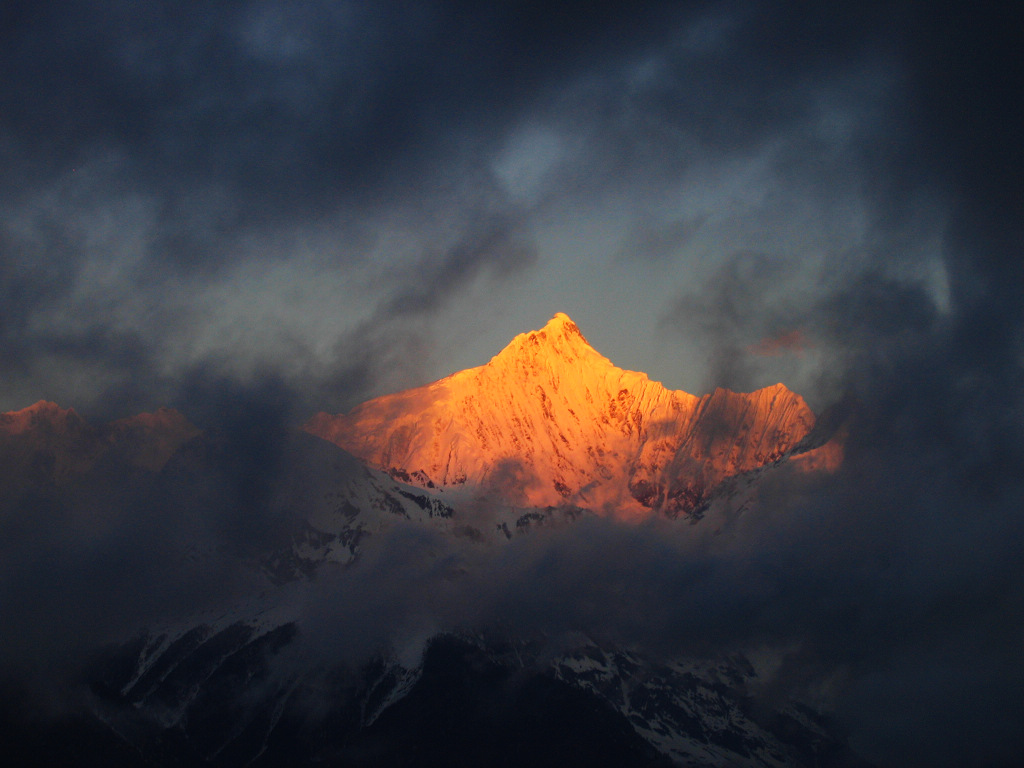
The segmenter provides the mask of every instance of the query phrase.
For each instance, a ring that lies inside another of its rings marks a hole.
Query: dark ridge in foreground
[[[5,691],[8,708],[0,713],[0,733],[8,766],[83,765],[113,768],[211,766],[218,768],[308,766],[399,768],[408,766],[501,767],[737,765],[807,768],[866,768],[843,745],[828,722],[804,706],[772,711],[755,704],[745,691],[755,672],[742,657],[684,666],[659,664],[629,652],[604,650],[584,639],[571,645],[439,634],[426,645],[421,661],[409,669],[390,656],[379,656],[356,669],[296,662],[297,625],[288,623],[267,631],[241,622],[219,629],[199,625],[173,639],[167,636],[145,637],[106,652],[93,669],[93,703],[87,711],[40,723],[9,708],[18,691]],[[663,739],[661,750],[650,739]],[[684,758],[686,748],[699,750]]]

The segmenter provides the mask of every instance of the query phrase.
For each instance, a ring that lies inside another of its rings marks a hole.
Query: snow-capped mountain
[[[674,517],[700,507],[724,479],[777,461],[793,454],[815,425],[815,416],[801,397],[779,384],[747,394],[720,389],[702,397],[668,389],[641,373],[619,369],[590,346],[573,320],[559,312],[540,330],[519,335],[486,365],[456,373],[432,384],[365,402],[346,415],[316,414],[304,429],[336,444],[395,477],[427,488],[468,489],[475,493],[489,492],[513,505],[539,507],[572,504],[602,513],[625,517],[649,514],[654,509]]]
[[[559,313],[543,329],[518,336],[488,363],[420,388],[368,401],[345,416],[315,415],[302,430],[242,430],[242,436],[203,431],[168,408],[95,427],[71,410],[46,402],[0,415],[0,521],[64,574],[81,540],[99,554],[107,544],[137,548],[130,567],[145,559],[156,595],[181,571],[188,595],[212,573],[233,575],[232,585],[195,608],[189,602],[89,653],[88,691],[56,719],[27,731],[7,708],[16,696],[0,697],[0,736],[16,765],[73,762],[86,753],[95,764],[253,766],[543,765],[808,767],[861,765],[822,716],[784,697],[758,698],[764,683],[742,653],[677,657],[591,636],[577,626],[516,631],[493,606],[524,604],[514,579],[533,552],[548,569],[583,540],[639,528],[599,517],[633,520],[655,514],[720,528],[755,508],[765,477],[835,469],[842,457],[840,421],[815,417],[801,397],[780,384],[745,395],[721,389],[701,397],[667,389],[641,373],[619,369],[595,351],[568,317]],[[407,625],[375,621],[377,602],[391,599],[401,613],[436,591],[440,612],[396,636],[373,633]],[[372,635],[376,653],[331,655],[347,633]],[[358,607],[367,629],[343,611],[326,619],[339,598]],[[652,531],[683,531],[680,523],[654,517]],[[462,604],[476,600],[488,607],[475,614]],[[46,530],[61,531],[51,547]]]

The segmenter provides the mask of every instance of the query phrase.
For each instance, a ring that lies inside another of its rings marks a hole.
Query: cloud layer
[[[198,366],[247,380],[270,371],[303,393],[310,407],[348,407],[371,394],[417,383],[487,359],[512,335],[563,309],[576,317],[611,358],[691,390],[706,387],[718,375],[701,361],[710,344],[744,348],[768,335],[773,304],[805,312],[849,279],[875,272],[946,301],[945,235],[960,180],[942,159],[976,141],[965,126],[944,126],[938,74],[960,62],[930,61],[944,32],[886,4],[842,14],[810,8],[784,14],[762,5],[649,3],[628,13],[603,4],[473,6],[310,3],[298,9],[271,2],[180,8],[158,2],[98,8],[82,3],[11,5],[2,69],[0,146],[7,173],[1,218],[5,408],[22,407],[40,394],[101,414],[165,403]],[[772,268],[748,274],[766,304],[745,309],[741,339],[705,332],[719,314],[707,307],[672,333],[676,309],[749,255]],[[757,380],[787,375],[809,385],[822,362],[779,360]],[[967,51],[980,48],[983,30],[965,29]],[[963,97],[987,99],[958,74]]]

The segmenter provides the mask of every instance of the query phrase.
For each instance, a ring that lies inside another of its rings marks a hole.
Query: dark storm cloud
[[[313,388],[308,381],[302,385],[306,413],[318,410],[346,411],[360,402],[380,393],[382,382],[393,390],[403,388],[401,381],[392,379],[393,372],[424,356],[430,343],[419,327],[434,312],[479,278],[495,290],[500,290],[502,281],[510,278],[535,260],[535,249],[519,217],[500,213],[484,213],[466,225],[452,244],[439,245],[424,242],[425,251],[410,267],[391,274],[391,285],[370,316],[341,337],[334,346],[332,357],[335,362],[328,371],[318,373]]]
[[[723,386],[738,391],[751,391],[761,379],[757,357],[750,354],[750,346],[763,337],[777,334],[806,319],[791,314],[793,295],[788,283],[787,265],[784,260],[761,253],[739,253],[720,266],[714,275],[700,286],[699,290],[681,297],[666,323],[682,325],[698,339],[702,350],[708,357],[708,369],[705,387]]]
[[[409,276],[373,286],[381,298],[376,316],[342,308],[337,347],[357,354],[329,371],[310,359],[309,338],[300,334],[288,353],[263,351],[257,366],[302,370],[312,398],[340,380],[358,388],[332,398],[347,405],[373,391],[380,365],[359,361],[358,349],[419,346],[423,319],[446,308],[454,292],[483,271],[497,280],[512,278],[535,261],[523,212],[495,187],[490,162],[509,130],[537,101],[597,67],[604,70],[668,33],[666,23],[683,13],[669,3],[627,10],[615,4],[380,4],[239,2],[219,3],[8,3],[0,65],[0,156],[8,172],[1,182],[7,202],[0,218],[2,321],[12,408],[31,401],[33,391],[60,369],[78,384],[53,385],[51,396],[106,417],[117,402],[137,410],[163,404],[179,379],[205,355],[196,341],[211,318],[198,299],[210,285],[284,266],[294,270],[309,262],[302,233],[314,232],[320,268],[338,274],[366,265],[385,222],[426,215],[466,234],[440,239],[424,231]],[[131,364],[97,350],[88,339],[107,334],[139,350]],[[388,328],[358,341],[359,329],[379,329],[383,317]]]
[[[32,695],[25,707],[53,698],[50,706],[61,708],[77,704],[78,685],[96,647],[134,634],[149,624],[216,607],[225,608],[231,598],[249,593],[253,579],[226,544],[219,508],[203,505],[220,490],[212,484],[201,487],[202,494],[184,499],[185,488],[154,483],[120,467],[117,475],[97,469],[69,488],[8,496],[1,505],[3,536],[0,592],[5,614],[4,649],[0,659],[0,678],[22,682]]]
[[[1010,7],[924,8],[872,2],[841,11],[824,4],[711,3],[626,10],[622,4],[373,5],[7,3],[0,13],[0,156],[5,166],[0,226],[0,365],[11,386],[43,369],[98,369],[114,380],[94,385],[104,409],[160,392],[217,438],[213,476],[199,485],[216,515],[183,521],[149,496],[124,506],[155,514],[97,522],[93,511],[30,500],[39,528],[8,527],[2,539],[3,596],[22,642],[5,650],[8,663],[67,657],[69,625],[83,647],[126,624],[251,589],[241,560],[286,538],[287,526],[266,505],[281,471],[284,427],[314,400],[347,407],[429,340],[421,324],[476,278],[499,282],[535,262],[526,206],[508,202],[486,168],[513,124],[537,115],[586,138],[587,159],[553,186],[586,199],[607,184],[659,192],[684,173],[778,147],[766,172],[780,212],[806,193],[826,212],[854,200],[864,207],[864,241],[828,252],[812,275],[766,231],[764,250],[729,252],[705,267],[665,320],[704,341],[712,384],[749,390],[776,360],[753,356],[750,346],[799,330],[821,356],[816,373],[822,403],[852,392],[858,402],[842,471],[810,485],[783,477],[766,485],[760,513],[729,524],[621,526],[601,520],[517,540],[499,553],[466,553],[412,526],[376,541],[348,580],[326,580],[310,600],[310,642],[357,655],[397,633],[415,637],[443,628],[502,622],[537,633],[578,630],[671,653],[767,647],[780,653],[779,691],[824,689],[866,753],[890,765],[1010,765],[1020,758],[1024,679],[1021,662],[1024,421],[1022,76],[1017,13]],[[241,265],[271,266],[287,257],[245,248],[246,241],[348,212],[330,265],[340,269],[368,260],[375,238],[349,223],[389,209],[435,211],[452,201],[460,237],[425,235],[409,265],[336,340],[337,363],[301,392],[270,366],[244,382],[211,360],[166,365],[157,329],[202,327],[202,312],[111,325],[102,302],[74,305],[90,322],[58,322],[114,239],[97,236],[96,218],[124,198],[142,201],[116,222],[142,232],[139,264],[114,267],[143,298],[189,292]],[[664,222],[645,212],[626,240],[630,253],[664,265],[712,224],[709,217],[678,210]],[[948,301],[900,270],[934,237],[948,282]],[[179,567],[192,545],[228,552],[208,566]],[[448,179],[455,168],[477,195]],[[245,511],[265,512],[250,526]]]
[[[512,123],[534,103],[596,67],[601,71],[664,34],[660,25],[681,12],[659,4],[628,12],[613,5],[572,4],[553,9],[541,4],[387,5],[228,3],[217,5],[45,3],[8,5],[5,48],[0,58],[0,127],[10,209],[4,220],[4,333],[12,352],[2,362],[27,391],[54,370],[103,369],[110,381],[88,376],[78,407],[123,401],[125,392],[137,392],[138,407],[152,407],[167,398],[140,393],[181,373],[167,356],[165,330],[194,337],[206,319],[199,308],[159,309],[171,293],[184,297],[208,280],[232,279],[232,268],[263,269],[294,258],[277,247],[252,248],[252,241],[274,242],[277,230],[311,224],[335,232],[335,267],[343,270],[367,257],[368,240],[333,221],[340,207],[349,222],[400,206],[416,209],[436,197],[434,209],[467,232],[447,245],[424,241],[416,273],[422,282],[381,286],[381,314],[397,309],[390,336],[413,346],[417,333],[400,322],[414,306],[429,315],[484,264],[509,277],[534,261],[525,226],[514,236],[520,246],[470,242],[522,215],[493,187],[488,162]],[[112,290],[135,294],[148,311],[125,319],[126,328],[81,330],[84,319],[109,324],[106,307],[81,298],[95,288],[92,267],[98,263],[120,274]],[[89,334],[132,340],[141,354],[127,367],[89,344]],[[328,375],[325,382],[372,377],[372,365],[343,362],[354,374]],[[468,202],[448,179],[453,170],[479,192]],[[112,218],[123,231],[96,238],[97,221]],[[379,328],[379,316],[351,326]]]
[[[247,386],[202,369],[192,371],[177,396],[204,431],[184,444],[157,473],[108,456],[67,477],[46,478],[47,449],[37,449],[28,471],[44,468],[39,478],[6,477],[0,505],[0,600],[4,613],[3,645],[0,654],[0,687],[12,684],[29,697],[18,704],[27,712],[74,710],[85,693],[81,686],[102,646],[198,616],[221,615],[269,588],[260,564],[290,545],[298,523],[292,509],[278,498],[288,471],[295,471],[299,438],[292,431],[295,394],[270,375]],[[90,446],[71,440],[70,456],[90,454]]]
[[[159,304],[171,291],[181,294],[242,264],[252,268],[290,258],[271,248],[252,248],[251,240],[273,241],[277,229],[334,221],[340,208],[351,221],[402,205],[420,207],[419,199],[449,197],[449,216],[468,206],[468,241],[481,234],[471,220],[492,217],[487,204],[459,200],[446,181],[451,166],[477,176],[476,187],[489,186],[477,157],[460,158],[460,145],[491,147],[496,137],[492,127],[610,43],[625,49],[643,31],[645,15],[589,5],[552,11],[528,4],[489,8],[476,5],[224,3],[220,4],[100,3],[9,3],[4,9],[4,44],[0,59],[0,149],[5,167],[2,232],[4,368],[30,382],[44,378],[33,364],[104,367],[120,390],[133,385],[115,357],[100,355],[78,331],[50,327],[39,319],[56,316],[72,323],[98,308],[81,305],[80,288],[91,288],[89,266],[104,262],[122,273],[116,286]],[[426,312],[452,287],[477,270],[474,260],[499,264],[497,275],[509,274],[532,259],[528,249],[456,242],[451,249],[423,242],[422,286],[398,283],[392,298],[382,286],[382,306],[406,311],[415,304]],[[338,269],[365,258],[366,241],[348,228],[336,232]],[[158,325],[146,315],[135,319],[137,339],[167,366]],[[158,361],[137,359],[131,375],[147,383],[157,378]],[[94,234],[105,217],[137,236],[120,232],[98,243]],[[173,324],[186,330],[203,322],[187,312]],[[127,251],[134,265],[123,270],[110,252]],[[139,200],[143,211],[121,210],[125,199]],[[54,343],[66,349],[64,359],[46,348]]]
[[[404,163],[423,164],[449,140],[503,118],[548,85],[592,62],[593,54],[630,46],[640,32],[646,39],[652,14],[583,3],[554,9],[538,4],[374,4],[313,3],[296,6],[273,3],[171,4],[157,2],[138,4],[45,3],[13,6],[8,12],[7,43],[3,57],[5,133],[10,152],[63,168],[111,147],[131,156],[132,174],[177,196],[210,183],[228,185],[239,216],[309,215],[340,197],[388,194]]]
[[[991,9],[922,15],[902,9],[881,38],[855,26],[824,31],[840,37],[842,52],[863,44],[899,65],[903,99],[890,120],[899,132],[875,136],[863,146],[865,166],[878,178],[871,186],[872,219],[880,232],[858,276],[780,304],[773,295],[771,270],[738,271],[742,256],[683,299],[671,319],[711,335],[710,354],[721,355],[714,383],[747,385],[759,364],[742,347],[750,335],[790,327],[806,328],[829,352],[823,387],[836,394],[853,390],[861,403],[845,467],[835,484],[804,500],[779,497],[770,525],[758,529],[756,561],[777,561],[759,580],[769,591],[764,604],[804,645],[805,658],[789,669],[843,667],[852,678],[839,705],[864,749],[891,764],[1010,765],[1020,753],[1020,736],[1013,724],[1024,714],[1018,654],[1021,628],[1021,473],[1024,468],[1021,319],[1022,169],[1020,143],[1022,68],[1007,30],[1020,27],[1016,12]],[[943,203],[945,268],[949,275],[950,305],[943,309],[923,287],[894,277],[890,268],[904,256],[906,193],[925,187]],[[801,62],[791,71],[805,75],[818,69],[817,43],[780,50],[780,61]],[[744,594],[742,584],[730,584],[727,595]]]
[[[899,15],[884,4],[862,4],[848,12],[814,4],[784,9],[765,3],[691,5],[665,38],[654,41],[624,69],[618,66],[596,67],[579,92],[561,96],[568,123],[578,130],[580,113],[589,115],[582,125],[600,148],[595,163],[607,165],[608,180],[641,179],[647,183],[666,184],[704,164],[723,163],[777,143],[780,156],[773,171],[776,181],[816,183],[818,195],[834,195],[841,177],[825,181],[829,174],[857,175],[869,153],[885,155],[898,150],[905,139],[902,115],[891,109],[890,80],[898,80],[902,72],[892,26]],[[670,226],[665,236],[683,239],[691,232],[682,219]],[[691,226],[699,224],[699,217],[691,217]]]
[[[534,259],[533,247],[516,231],[522,227],[515,220],[507,221],[498,216],[482,222],[472,222],[458,242],[442,254],[428,254],[415,274],[417,282],[391,299],[382,309],[381,319],[408,314],[419,314],[444,301],[449,293],[457,292],[475,277],[478,271],[486,267],[498,276],[514,271]]]

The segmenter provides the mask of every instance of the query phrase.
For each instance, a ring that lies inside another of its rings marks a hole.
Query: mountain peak
[[[556,312],[552,318],[547,323],[542,330],[546,331],[553,334],[559,334],[566,337],[578,337],[587,343],[585,338],[576,323],[566,314],[562,312]]]
[[[346,415],[320,414],[306,425],[307,431],[331,441],[378,468],[431,487],[452,488],[460,485],[493,494],[511,505],[540,507],[570,504],[617,514],[646,514],[655,508],[671,515],[698,508],[723,479],[781,460],[811,430],[815,417],[801,398],[779,385],[747,394],[722,390],[700,397],[666,388],[643,373],[621,369],[590,346],[574,321],[559,311],[541,329],[519,334],[486,365],[461,371],[432,384],[365,402]]]
[[[592,364],[597,363],[599,367],[611,366],[610,362],[593,349],[574,321],[566,313],[558,312],[540,329],[519,334],[500,352],[490,361],[489,366],[501,368],[505,365],[535,369],[560,367],[565,364],[574,364],[584,360]]]

